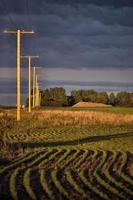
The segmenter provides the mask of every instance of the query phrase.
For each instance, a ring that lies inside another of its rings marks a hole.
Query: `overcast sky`
[[[36,34],[32,35],[23,36],[21,40],[21,55],[31,54],[32,55],[36,54],[40,56],[40,60],[34,60],[31,65],[42,66],[41,73],[41,80],[72,81],[78,81],[82,82],[91,81],[130,82],[133,82],[132,78],[133,76],[133,0],[62,0],[0,0],[0,78],[4,78],[15,79],[16,59],[16,40],[15,35],[2,34],[2,30],[6,29],[11,30],[21,29],[28,30],[34,30]],[[27,61],[23,61],[21,65],[22,71],[22,78],[26,78]]]

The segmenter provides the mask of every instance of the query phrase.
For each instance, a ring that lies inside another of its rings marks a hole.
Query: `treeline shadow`
[[[55,147],[59,146],[76,145],[81,144],[94,142],[107,141],[112,140],[110,139],[124,138],[133,136],[133,132],[129,132],[125,133],[122,133],[110,135],[95,136],[91,136],[83,138],[73,140],[61,141],[50,141],[34,142],[25,142],[11,143],[13,144],[9,143],[8,145],[13,149],[17,149],[22,147],[23,148],[29,148],[46,147]]]

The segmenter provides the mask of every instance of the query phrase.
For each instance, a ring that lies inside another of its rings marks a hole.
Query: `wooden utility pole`
[[[38,81],[37,76],[36,74],[35,85],[35,106],[38,107]]]
[[[37,95],[38,91],[36,90],[38,90],[37,85],[37,74],[36,74],[35,87],[35,107],[37,107],[37,99],[38,101]]]
[[[5,30],[4,33],[15,34],[17,37],[17,121],[20,121],[20,111],[21,107],[20,109],[21,103],[21,87],[20,89],[21,82],[20,77],[21,79],[20,70],[20,58],[21,42],[21,35],[28,34],[34,34],[34,32],[32,31],[27,31],[21,30],[23,31],[19,30],[13,31],[9,31]]]
[[[33,72],[33,109],[35,106],[35,72],[36,74],[35,70],[36,70],[34,65]]]
[[[40,94],[39,89],[38,78],[36,70],[36,68],[39,69],[37,68],[42,68],[40,67],[35,67],[34,65],[33,72],[33,108],[37,107],[38,105],[39,107],[40,95],[39,97]]]
[[[28,59],[28,96],[29,108],[29,112],[31,112],[31,60],[34,58],[39,58],[39,56],[33,56],[29,55],[27,56],[21,56],[21,58]]]

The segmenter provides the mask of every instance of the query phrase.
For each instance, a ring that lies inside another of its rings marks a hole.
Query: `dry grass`
[[[76,104],[72,107],[113,107],[110,105],[100,103],[86,102],[80,102]]]
[[[19,155],[23,155],[25,152],[25,149],[21,148],[12,150],[7,144],[4,139],[4,135],[8,132],[12,131],[15,133],[19,132],[23,131],[27,133],[37,131],[41,129],[42,127],[41,131],[45,131],[45,128],[50,127],[48,128],[54,127],[53,130],[57,126],[64,126],[64,131],[67,125],[68,126],[75,126],[79,127],[79,126],[83,127],[85,125],[89,125],[93,128],[98,125],[98,130],[105,125],[111,125],[111,127],[116,126],[131,125],[132,128],[133,126],[133,115],[125,114],[119,114],[91,111],[71,111],[51,110],[47,110],[41,111],[43,110],[34,111],[30,114],[26,111],[22,113],[22,119],[20,123],[16,123],[16,111],[14,110],[13,112],[9,111],[5,113],[0,113],[0,146],[1,150],[0,157],[2,158],[6,158],[10,160],[15,157]],[[26,151],[30,151],[31,150],[26,150]]]
[[[127,115],[120,114],[106,113],[102,112],[88,111],[66,111],[40,111],[42,112],[37,111],[39,112],[34,112],[32,115],[32,117],[37,119],[41,122],[40,123],[45,121],[48,124],[53,126],[68,125],[79,125],[96,124],[116,124],[114,125],[121,124],[133,124],[133,115],[125,114]]]

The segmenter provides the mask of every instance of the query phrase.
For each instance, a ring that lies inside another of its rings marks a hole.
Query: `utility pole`
[[[35,73],[35,107],[37,107],[37,75]]]
[[[34,34],[34,31],[26,31],[22,30],[21,32],[21,30],[11,31],[4,30],[4,33],[13,34],[15,34],[17,37],[17,121],[20,121],[20,111],[21,101],[20,97],[21,99],[20,81],[21,83],[20,78],[21,78],[20,73],[20,59],[21,43],[21,35],[28,34]]]
[[[36,74],[35,70],[36,70],[34,65],[33,72],[33,109],[35,106],[35,72]]]
[[[37,76],[36,74],[35,85],[35,89],[36,87],[35,92],[35,106],[38,107],[38,89],[39,91],[38,86],[38,81]]]
[[[39,58],[39,56],[33,56],[29,55],[27,56],[21,56],[21,58],[28,59],[28,94],[29,108],[29,112],[31,112],[31,60],[34,58]]]
[[[33,108],[36,108],[34,107],[39,106],[39,97],[40,99],[39,94],[39,87],[37,75],[36,68],[37,68],[37,69],[41,67],[36,67],[34,65],[33,72]]]

